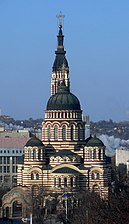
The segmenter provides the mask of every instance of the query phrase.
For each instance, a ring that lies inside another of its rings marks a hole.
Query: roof
[[[47,106],[47,110],[81,110],[81,108],[80,103],[78,99],[75,95],[70,92],[69,87],[66,87],[64,82],[62,82],[58,88],[58,90],[56,94],[51,96],[48,101]]]
[[[61,69],[66,70],[68,71],[69,69],[67,60],[65,56],[66,52],[64,49],[63,43],[64,37],[62,30],[62,25],[60,25],[59,28],[59,30],[57,38],[58,44],[56,52],[55,50],[56,56],[56,57],[53,64],[53,71],[61,71],[63,70]]]
[[[5,137],[4,138],[0,138],[0,148],[24,148],[24,146],[28,140],[28,138],[26,137],[7,137],[9,138]]]
[[[39,139],[34,135],[33,137],[28,140],[25,146],[29,147],[27,146],[35,147],[33,146],[42,147],[43,145],[43,144],[41,140]]]
[[[103,147],[104,145],[102,141],[98,138],[95,136],[93,137],[89,137],[88,141],[87,139],[86,142],[86,146],[88,146],[95,147],[95,146],[99,147]]]
[[[60,54],[56,56],[53,66],[53,71],[57,71],[58,69],[58,71],[64,69],[65,67],[68,71],[68,63],[66,58],[64,54]]]

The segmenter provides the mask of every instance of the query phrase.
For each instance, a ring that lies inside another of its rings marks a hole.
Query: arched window
[[[54,187],[56,187],[56,178],[54,178]]]
[[[51,129],[49,124],[47,128],[48,140],[52,139],[51,138]]]
[[[31,180],[34,180],[34,175],[35,174],[31,173]]]
[[[89,159],[92,159],[92,150],[90,150],[89,153]]]
[[[73,187],[73,177],[71,177],[70,180],[70,187]]]
[[[64,181],[64,187],[67,187],[67,178],[65,176]]]
[[[36,180],[39,180],[39,175],[40,174],[36,173]]]
[[[38,149],[38,159],[40,160],[41,159],[41,155],[42,149]]]
[[[61,178],[59,178],[58,181],[58,187],[61,187]]]
[[[99,149],[98,156],[99,160],[101,160],[101,149]]]
[[[71,140],[74,140],[74,126],[72,124],[70,132]]]
[[[37,150],[33,149],[33,159],[36,159],[36,151]]]
[[[22,203],[19,201],[14,201],[12,205],[12,216],[15,217],[21,217],[22,215]],[[8,213],[6,209],[6,213],[7,212],[6,214]],[[6,222],[5,220],[6,224],[8,221]]]
[[[29,150],[29,159],[33,158],[32,157],[32,152],[33,151]]]
[[[96,149],[94,149],[93,154],[93,159],[96,159]]]
[[[80,140],[81,134],[81,129],[79,124],[78,129],[78,140]]]
[[[99,172],[92,172],[92,179],[96,180],[99,179]]]
[[[54,127],[54,140],[58,140],[58,126],[56,124]]]
[[[62,139],[65,140],[66,140],[66,127],[67,126],[63,125],[62,130]]]

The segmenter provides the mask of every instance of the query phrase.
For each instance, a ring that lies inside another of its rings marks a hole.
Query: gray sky
[[[129,0],[122,0],[59,0],[0,0],[0,108],[3,114],[7,114],[17,119],[39,118],[44,117],[44,111],[50,95],[50,83],[52,67],[55,56],[57,41],[56,37],[58,29],[56,16],[61,10],[65,16],[63,30],[65,36],[64,45],[67,52],[66,56],[69,63],[70,71],[71,91],[79,98],[84,113],[89,114],[92,121],[112,119],[116,121],[125,120],[129,120],[129,27]]]

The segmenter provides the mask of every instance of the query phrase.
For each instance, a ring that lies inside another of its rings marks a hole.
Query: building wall
[[[23,154],[23,149],[13,148],[8,149],[6,148],[0,148],[0,186],[3,187],[11,188],[12,186],[16,186],[17,174],[17,170],[18,158],[22,156]]]
[[[121,164],[127,165],[126,164],[129,159],[129,149],[116,149],[116,166],[119,166]]]

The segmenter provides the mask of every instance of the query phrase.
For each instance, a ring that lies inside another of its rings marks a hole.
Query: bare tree
[[[73,214],[71,218],[71,223],[78,224],[118,224],[129,223],[129,196],[124,192],[119,192],[119,194],[110,194],[108,202],[100,198],[97,194],[88,192],[86,192],[81,194],[80,202],[79,206],[75,208]]]

